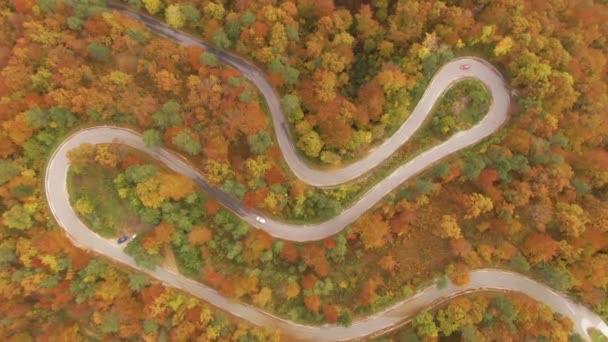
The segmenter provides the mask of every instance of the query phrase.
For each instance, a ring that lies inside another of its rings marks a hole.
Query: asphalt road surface
[[[280,104],[280,98],[276,91],[264,76],[264,72],[248,61],[197,39],[188,34],[168,26],[154,18],[140,13],[120,4],[111,3],[110,7],[128,14],[144,24],[147,28],[180,44],[188,46],[198,46],[217,56],[222,62],[235,68],[256,85],[263,96],[271,113],[276,136],[284,158],[292,171],[298,178],[307,183],[319,187],[326,187],[345,183],[366,174],[382,163],[405,143],[420,127],[438,97],[454,83],[465,78],[476,78],[483,82],[494,98],[488,113],[480,123],[466,132],[462,132],[443,144],[428,152],[413,165],[422,165],[438,159],[449,153],[459,150],[480,140],[496,131],[506,121],[510,100],[509,91],[500,74],[488,63],[478,58],[461,58],[445,65],[433,78],[419,102],[405,123],[395,132],[393,136],[361,159],[339,169],[322,170],[308,164],[299,154],[287,128],[289,124]],[[397,174],[393,180],[380,187],[388,192],[408,174],[419,169],[410,167],[408,171],[404,170]],[[464,64],[471,66],[468,70],[459,69]]]
[[[316,224],[292,225],[265,218],[264,225],[256,220],[261,214],[242,206],[238,200],[207,183],[204,177],[179,156],[162,148],[147,148],[137,133],[119,127],[101,126],[82,130],[67,138],[51,157],[45,175],[45,190],[51,211],[60,225],[64,228],[74,243],[154,276],[169,285],[186,291],[224,310],[258,325],[276,328],[294,340],[336,341],[366,338],[390,330],[408,321],[419,311],[461,294],[473,291],[499,290],[520,292],[544,303],[573,320],[577,332],[588,338],[586,328],[594,327],[608,336],[608,326],[592,311],[544,285],[519,274],[497,270],[478,270],[472,272],[470,283],[463,287],[449,286],[441,290],[432,286],[378,314],[355,322],[348,328],[334,325],[306,326],[275,317],[257,308],[226,298],[211,288],[165,269],[148,270],[139,268],[130,257],[122,251],[123,246],[103,238],[92,232],[77,216],[71,207],[67,190],[67,174],[69,165],[67,152],[85,142],[93,144],[117,142],[143,150],[173,170],[189,176],[206,192],[248,222],[276,237],[293,241],[305,241],[318,240],[336,233],[355,220],[396,187],[446,156],[476,143],[495,132],[507,120],[510,101],[509,91],[500,74],[486,62],[475,58],[461,58],[448,63],[435,75],[420,101],[408,119],[393,136],[362,159],[341,169],[333,170],[318,170],[308,165],[299,156],[285,127],[286,117],[281,110],[278,97],[259,69],[240,58],[202,43],[151,18],[118,6],[121,11],[128,13],[145,24],[148,28],[181,44],[202,46],[228,64],[238,69],[259,87],[269,106],[280,147],[287,162],[297,176],[307,183],[318,186],[330,186],[353,180],[378,166],[411,137],[420,126],[441,94],[453,83],[464,78],[476,78],[485,84],[492,96],[492,104],[486,116],[471,129],[457,133],[441,144],[427,150],[397,169],[367,192],[354,204],[332,219]],[[460,67],[465,64],[471,66],[467,71]]]

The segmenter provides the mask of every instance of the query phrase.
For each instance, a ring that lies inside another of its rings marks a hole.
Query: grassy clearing
[[[131,210],[127,200],[120,198],[114,186],[113,180],[119,172],[118,170],[110,170],[102,168],[97,165],[78,168],[70,167],[68,174],[68,190],[71,204],[90,229],[97,233],[103,237],[110,238],[116,237],[133,225],[139,224],[139,220],[134,212]]]

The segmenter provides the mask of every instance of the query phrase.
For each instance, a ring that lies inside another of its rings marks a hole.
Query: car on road
[[[460,66],[461,71],[462,70],[466,70],[470,69],[470,65],[468,64],[464,64]]]
[[[256,216],[256,221],[261,223],[265,223],[266,221],[265,219],[259,216]]]
[[[123,243],[129,239],[128,236],[124,235],[120,237],[117,241],[118,244],[122,244]]]

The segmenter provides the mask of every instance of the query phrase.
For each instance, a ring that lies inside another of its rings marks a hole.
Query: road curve
[[[473,77],[482,81],[491,91],[493,100],[489,111],[478,124],[467,130],[456,133],[444,142],[421,153],[395,170],[388,176],[377,183],[341,213],[323,222],[296,225],[265,218],[265,224],[258,223],[256,218],[264,215],[254,210],[243,207],[239,200],[209,184],[203,176],[177,155],[165,149],[152,149],[144,147],[139,134],[117,127],[100,127],[82,130],[68,139],[82,143],[87,142],[108,143],[114,140],[144,150],[154,156],[173,170],[186,175],[193,179],[201,188],[252,225],[264,230],[274,237],[298,242],[315,241],[334,235],[356,220],[362,213],[366,212],[398,186],[443,158],[478,142],[498,130],[508,117],[507,111],[510,101],[508,90],[499,73],[482,61],[474,58],[464,58],[449,63],[440,69],[427,89],[423,97],[427,116],[433,104],[450,84],[440,84],[439,80],[451,81],[468,77]],[[398,131],[371,155],[365,158],[367,163],[381,164],[389,156],[379,153],[383,146],[402,145],[417,130],[424,119],[422,117],[416,121],[407,120]],[[282,150],[284,158],[292,157],[299,160],[292,143],[288,142],[289,150]],[[289,139],[288,133],[283,130],[277,130],[278,135]],[[459,66],[466,63],[472,67],[468,70],[461,70]],[[416,107],[415,112],[419,111],[420,104]],[[453,74],[460,76],[449,76]]]
[[[238,200],[209,185],[203,177],[178,156],[167,150],[146,148],[139,134],[119,127],[101,126],[82,130],[67,138],[54,153],[49,162],[45,176],[45,190],[50,209],[60,226],[64,228],[74,243],[154,276],[169,285],[186,291],[218,307],[255,324],[280,329],[286,335],[300,340],[339,341],[369,337],[396,327],[422,309],[455,296],[472,291],[499,290],[518,291],[547,304],[554,310],[571,318],[580,334],[588,338],[586,329],[592,326],[608,336],[608,326],[592,311],[545,286],[524,276],[509,272],[496,270],[478,270],[471,273],[471,282],[463,287],[449,286],[443,289],[430,287],[376,315],[355,322],[348,328],[334,325],[306,326],[275,317],[257,308],[227,299],[211,288],[165,269],[147,270],[139,268],[132,259],[122,251],[122,246],[118,246],[92,232],[77,216],[70,205],[67,189],[67,176],[69,164],[67,152],[85,142],[92,144],[118,142],[143,150],[175,171],[189,176],[205,191],[252,225],[259,226],[255,218],[260,214],[243,207]],[[357,178],[383,162],[419,128],[436,100],[452,83],[460,79],[471,77],[481,80],[491,92],[493,100],[488,114],[473,128],[453,135],[447,141],[424,152],[396,170],[369,190],[356,202],[339,215],[322,223],[296,226],[267,219],[260,228],[279,238],[295,241],[318,240],[336,233],[352,222],[400,184],[446,156],[473,144],[495,132],[506,120],[510,100],[507,88],[498,72],[485,62],[474,58],[460,59],[447,64],[437,73],[411,116],[394,135],[365,158],[340,170],[324,171],[311,168],[298,155],[285,126],[286,122],[276,94],[259,70],[237,57],[209,46],[175,30],[170,29],[151,18],[123,8],[122,12],[127,12],[143,22],[152,30],[184,44],[202,46],[242,72],[260,88],[271,110],[276,134],[285,158],[296,175],[312,185],[330,186]],[[459,66],[466,63],[471,65],[470,70],[461,70]]]
[[[550,288],[525,276],[510,272],[498,270],[478,270],[471,272],[469,284],[459,287],[450,284],[442,289],[432,286],[401,302],[377,314],[364,319],[355,321],[350,327],[332,325],[308,326],[296,323],[274,316],[255,307],[226,298],[215,290],[180,274],[161,268],[150,270],[139,268],[132,258],[123,252],[123,246],[114,244],[91,231],[72,209],[67,188],[67,179],[69,164],[67,152],[85,141],[93,144],[111,141],[111,134],[82,135],[82,131],[67,139],[56,151],[49,162],[45,178],[45,190],[50,209],[60,226],[64,228],[73,242],[77,245],[144,272],[162,281],[166,284],[192,294],[223,310],[257,325],[281,330],[283,334],[292,340],[313,341],[344,341],[374,336],[399,326],[408,321],[420,311],[459,295],[476,291],[485,291],[492,290],[520,292],[548,305],[555,311],[567,316],[574,322],[576,331],[589,340],[587,328],[596,328],[608,337],[608,327],[597,314],[580,304],[576,303],[563,294],[557,293]],[[146,150],[141,139],[131,141],[129,145]],[[164,159],[162,150],[155,150],[150,154],[160,160]],[[83,131],[88,132],[108,133],[106,128],[102,127]],[[132,133],[120,129],[130,137]]]
[[[265,99],[272,117],[275,133],[284,158],[292,171],[298,178],[307,183],[319,187],[333,186],[353,180],[367,173],[385,161],[407,141],[421,126],[439,96],[454,83],[465,78],[475,78],[483,82],[490,92],[493,98],[489,111],[484,119],[475,127],[466,132],[462,132],[467,138],[451,139],[424,158],[424,163],[440,158],[448,152],[454,152],[478,141],[496,131],[506,120],[510,102],[509,91],[500,74],[489,63],[477,58],[461,58],[447,64],[434,76],[423,95],[405,123],[385,142],[371,150],[365,157],[339,169],[322,170],[310,165],[300,156],[289,132],[287,117],[282,110],[278,94],[258,67],[244,59],[199,40],[181,31],[169,27],[155,18],[141,13],[121,4],[111,2],[108,7],[129,15],[144,24],[147,28],[180,44],[188,46],[198,46],[217,56],[222,62],[235,68],[256,85]],[[396,185],[393,181],[381,188],[389,191]],[[459,69],[462,64],[469,64],[470,68],[466,70]],[[401,180],[405,177],[395,176]]]
[[[586,329],[591,327],[599,330],[608,337],[608,327],[597,314],[546,286],[522,275],[500,270],[478,270],[471,272],[471,282],[463,287],[449,286],[443,289],[432,286],[376,315],[355,322],[348,328],[334,325],[314,326],[306,326],[276,317],[250,305],[235,302],[224,297],[215,290],[181,275],[164,269],[149,270],[138,267],[132,258],[124,253],[122,247],[92,232],[80,219],[71,207],[67,187],[67,179],[69,166],[68,151],[85,143],[97,144],[114,142],[128,145],[146,152],[175,171],[191,177],[208,193],[221,201],[239,214],[251,215],[238,201],[206,183],[201,175],[180,158],[165,149],[147,148],[138,134],[123,128],[108,126],[101,126],[82,130],[68,137],[58,148],[50,159],[45,176],[45,191],[51,212],[75,244],[147,273],[169,285],[190,293],[228,312],[258,325],[279,329],[288,336],[307,341],[341,341],[374,336],[397,326],[410,319],[420,310],[459,295],[473,291],[499,290],[520,292],[545,303],[554,310],[570,318],[575,324],[576,331],[587,337]]]

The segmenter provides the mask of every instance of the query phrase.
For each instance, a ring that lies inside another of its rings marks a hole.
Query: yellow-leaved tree
[[[144,5],[148,13],[152,14],[152,15],[157,13],[163,6],[163,4],[161,0],[143,0]]]
[[[135,191],[138,197],[142,202],[145,207],[152,208],[158,208],[162,203],[165,199],[161,194],[159,190],[160,186],[160,183],[157,177],[151,177],[140,183],[136,187]]]
[[[168,25],[176,28],[180,28],[184,26],[186,19],[178,4],[173,4],[168,6],[165,12],[166,21]]]
[[[451,215],[443,215],[437,233],[438,236],[442,238],[450,238],[459,239],[462,237],[461,230],[455,217]]]
[[[465,200],[465,204],[467,208],[467,214],[463,217],[466,219],[476,218],[477,217],[484,213],[491,211],[494,207],[493,203],[491,199],[479,193],[474,193],[467,196]]]

